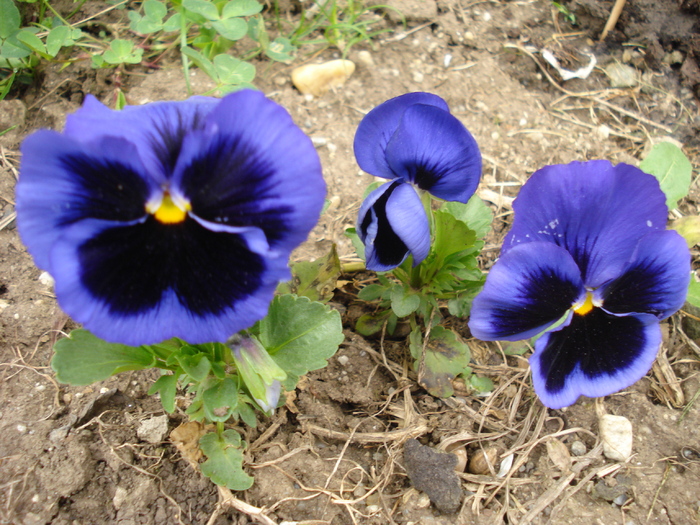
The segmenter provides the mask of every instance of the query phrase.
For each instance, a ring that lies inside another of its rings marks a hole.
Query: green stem
[[[183,66],[183,71],[185,79],[186,89],[189,97],[192,93],[189,75],[189,58],[185,55],[183,50],[187,47],[187,26],[184,7],[180,7],[179,10],[181,16],[180,25],[180,38],[181,58]]]
[[[341,273],[345,274],[349,273],[353,273],[362,271],[366,270],[365,263],[360,261],[361,262],[355,262],[341,263]]]

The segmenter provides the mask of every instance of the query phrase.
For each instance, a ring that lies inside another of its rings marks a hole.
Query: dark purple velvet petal
[[[391,138],[398,127],[404,112],[408,107],[418,104],[433,106],[448,112],[449,109],[445,101],[436,95],[421,92],[404,94],[389,100],[372,109],[362,120],[358,126],[354,141],[354,152],[360,168],[374,176],[391,179],[401,176],[394,173],[387,163],[385,152]]]
[[[632,261],[621,276],[603,287],[598,295],[603,299],[603,308],[613,314],[642,313],[652,314],[661,319],[665,319],[677,311],[684,304],[690,279],[690,255],[685,241],[677,232],[668,230],[648,234],[640,240]]]
[[[646,374],[652,366],[661,342],[661,332],[657,319],[653,315],[643,314],[620,317],[611,315],[597,307],[586,315],[574,315],[569,325],[545,334],[536,342],[535,351],[530,361],[535,392],[546,407],[557,409],[571,405],[581,396],[598,397],[611,394],[630,386]]]
[[[204,119],[220,101],[209,97],[193,97],[185,101],[173,102],[155,102],[139,106],[127,106],[122,110],[116,111],[108,108],[91,95],[88,95],[80,109],[67,117],[64,134],[81,143],[90,143],[101,139],[106,136],[122,138],[134,144],[149,176],[159,183],[164,183],[171,175],[177,160],[182,141],[189,131],[200,128]]]
[[[581,280],[579,269],[567,251],[551,243],[536,242],[517,246],[501,257],[490,270],[483,290],[473,301],[469,324],[472,335],[482,340],[520,340],[535,336],[559,320],[569,311],[573,304],[582,300],[586,293]]]
[[[460,121],[444,109],[424,104],[414,104],[405,110],[398,127],[386,146],[386,158],[391,171],[404,179],[412,182],[422,189],[441,199],[466,203],[476,190],[481,176],[481,155],[476,141]]]
[[[291,251],[304,241],[317,222],[323,205],[326,191],[319,158],[311,141],[293,122],[286,110],[268,99],[260,91],[244,90],[226,96],[206,120],[204,130],[191,132],[183,142],[172,183],[192,203],[192,212],[204,220],[226,226],[242,227],[251,226],[263,230],[272,249]]]
[[[265,258],[248,250],[246,241],[240,236],[222,232],[211,232],[189,217],[181,224],[161,224],[150,216],[145,222],[127,226],[114,226],[107,221],[84,220],[66,229],[53,245],[50,272],[54,278],[57,298],[62,309],[96,335],[108,341],[131,345],[153,344],[176,336],[193,344],[217,341],[222,342],[235,333],[250,326],[265,315],[277,284],[290,277],[286,257]]]
[[[358,235],[365,245],[366,268],[375,271],[388,271],[400,265],[409,254],[413,254],[415,266],[428,255],[430,247],[430,233],[428,220],[419,197],[411,185],[398,180],[381,186],[368,195],[361,207],[358,217]]]
[[[665,229],[667,212],[664,195],[656,179],[633,166],[622,164],[613,167],[608,161],[596,160],[585,162],[575,162],[565,165],[548,166],[534,173],[522,189],[514,204],[515,215],[512,229],[504,240],[502,253],[506,253],[518,244],[537,241],[551,242],[567,249],[580,267],[586,287],[596,288],[619,275],[631,258],[640,238],[650,232]]]
[[[120,223],[131,223],[145,216],[145,203],[153,193],[159,191],[152,179],[144,174],[144,168],[132,143],[119,138],[104,137],[89,144],[80,143],[71,138],[52,131],[41,130],[28,137],[22,144],[22,160],[19,179],[16,188],[18,230],[39,268],[48,270],[51,246],[65,228],[81,220],[98,219]]]

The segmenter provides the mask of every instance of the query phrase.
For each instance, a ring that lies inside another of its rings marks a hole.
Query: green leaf
[[[376,313],[365,314],[359,317],[356,322],[355,329],[360,335],[366,336],[370,336],[382,330],[382,328],[389,318],[392,312],[391,310],[386,310]],[[387,331],[391,333],[391,329]]]
[[[259,340],[276,362],[288,375],[287,379],[282,383],[286,390],[293,390],[299,377],[310,371],[326,366],[328,358],[332,357],[343,340],[342,324],[339,312],[331,309],[318,302],[311,302],[308,298],[291,295],[283,295],[275,298],[271,304],[268,314],[259,324]]]
[[[31,32],[26,30],[22,30],[17,33],[16,37],[20,42],[39,54],[48,59],[45,46],[41,39]]]
[[[124,345],[106,342],[85,330],[79,329],[73,331],[68,338],[61,339],[54,346],[54,355],[51,361],[51,366],[60,382],[75,385],[87,385],[97,381],[106,379],[115,374],[126,371],[146,369],[155,365],[155,356],[143,347],[132,347]]]
[[[257,14],[261,11],[263,6],[255,0],[230,0],[224,7],[222,11],[222,18],[224,19],[236,17],[249,16]]]
[[[163,31],[168,32],[179,31],[181,26],[181,13],[174,13],[163,25]]]
[[[458,375],[469,373],[470,350],[467,344],[461,341],[455,333],[440,326],[435,326],[430,333],[430,337],[423,356],[423,343],[420,328],[415,328],[411,333],[409,339],[411,353],[415,360],[416,369],[423,372],[419,379],[422,385],[431,395],[444,398],[453,395],[454,391],[451,381]],[[422,370],[419,364],[423,361]]]
[[[350,239],[357,254],[361,259],[365,260],[365,251],[364,244],[359,237],[355,228],[349,228],[344,231],[346,237]]]
[[[293,60],[292,54],[297,49],[290,40],[284,37],[276,37],[265,49],[265,54],[271,59],[280,62],[287,62]]]
[[[235,413],[238,406],[238,398],[239,392],[237,383],[230,377],[226,377],[205,390],[202,397],[204,410],[208,419],[217,422],[225,422]]]
[[[226,54],[222,54],[214,57],[213,61],[213,65],[216,72],[216,77],[221,84],[226,84],[235,85],[250,82],[255,78],[255,67],[251,64],[235,58]]]
[[[213,21],[220,20],[219,12],[216,6],[212,3],[206,0],[183,0],[182,4],[185,9],[201,16],[208,20]]]
[[[212,27],[222,36],[230,40],[236,41],[246,36],[248,28],[246,21],[240,18],[232,18],[219,21],[212,21]],[[216,55],[219,56],[231,56],[229,55]],[[216,60],[217,56],[213,59]]]
[[[157,0],[146,0],[143,5],[145,16],[149,19],[154,22],[162,22],[163,18],[167,15],[168,10],[166,6],[161,2]]]
[[[695,280],[694,276],[691,276],[688,292],[686,299],[686,301],[696,307],[700,308],[700,283]]]
[[[72,30],[67,26],[62,25],[53,28],[46,37],[46,51],[51,57],[55,57],[61,49],[63,47],[67,47],[71,46],[75,43],[72,37]]]
[[[26,58],[32,54],[32,50],[17,40],[16,36],[12,36],[4,41],[0,47],[0,57],[6,60]]]
[[[141,62],[142,57],[144,50],[141,48],[134,49],[134,42],[129,40],[119,39],[115,39],[110,44],[109,48],[103,54],[104,61],[109,64],[116,65],[128,63],[133,64],[137,64]]]
[[[6,39],[16,32],[21,27],[21,17],[19,11],[12,0],[0,0],[0,39]]]
[[[398,284],[392,288],[390,296],[391,302],[391,307],[396,316],[399,318],[405,317],[416,311],[420,306],[420,296],[408,292],[408,290],[402,285]]]
[[[177,389],[178,375],[174,374],[170,374],[166,375],[162,375],[151,387],[148,391],[148,395],[160,394],[161,403],[166,412],[173,413],[175,409],[175,397]]]
[[[685,239],[688,246],[690,248],[697,244],[700,244],[700,216],[686,216],[679,219],[675,220],[670,224],[669,228],[676,231]]]
[[[469,380],[469,382],[472,388],[479,393],[487,393],[492,391],[494,387],[493,381],[488,377],[472,375]]]
[[[361,289],[358,294],[358,299],[369,302],[377,299],[381,298],[387,289],[380,284],[371,284]]]
[[[240,435],[234,430],[230,429],[223,432],[220,437],[217,433],[209,433],[204,435],[199,442],[202,452],[209,458],[200,465],[201,472],[216,484],[234,490],[246,490],[252,486],[254,478],[245,473],[242,466],[243,458],[242,450],[243,446]]]
[[[485,204],[483,200],[474,194],[466,204],[458,202],[445,202],[440,209],[448,212],[455,218],[465,223],[469,228],[475,232],[477,239],[482,239],[489,233],[493,218],[493,214],[490,208]]]
[[[204,71],[210,78],[215,79],[217,78],[217,73],[212,62],[207,59],[204,55],[193,49],[188,47],[184,47],[181,51],[185,55],[191,59],[195,65]]]
[[[290,293],[307,297],[313,301],[327,302],[332,298],[338,279],[341,274],[341,267],[335,244],[333,244],[328,254],[313,261],[304,261],[294,264],[292,268],[293,280],[287,283],[282,283],[278,288],[279,293]]]
[[[207,356],[202,353],[196,353],[193,355],[182,353],[175,356],[183,370],[187,374],[195,381],[199,382],[204,380],[208,375],[211,369],[211,365]],[[182,349],[185,350],[186,346]]]
[[[666,204],[670,210],[676,208],[679,200],[687,196],[692,178],[692,165],[680,148],[669,142],[660,142],[653,147],[647,156],[640,164],[640,169],[656,177],[659,181],[662,190],[665,194],[667,199]]]

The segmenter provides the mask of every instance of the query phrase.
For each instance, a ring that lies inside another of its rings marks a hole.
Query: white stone
[[[142,440],[154,444],[162,442],[168,431],[168,415],[162,415],[143,420],[137,430],[137,435]]]
[[[603,452],[606,457],[615,461],[626,461],[632,455],[633,435],[632,423],[625,417],[616,415],[606,414],[599,419],[600,434],[603,444]]]

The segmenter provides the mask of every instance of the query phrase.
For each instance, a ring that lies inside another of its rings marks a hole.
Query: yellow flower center
[[[575,304],[573,306],[573,311],[578,315],[582,316],[587,314],[593,310],[594,306],[592,294],[589,292],[587,292],[586,297],[583,303]]]
[[[160,202],[155,205],[149,203],[146,208],[149,213],[153,214],[156,220],[164,224],[174,224],[183,222],[187,216],[187,212],[191,210],[190,202],[184,201],[178,203],[174,202],[168,191],[165,191]]]

